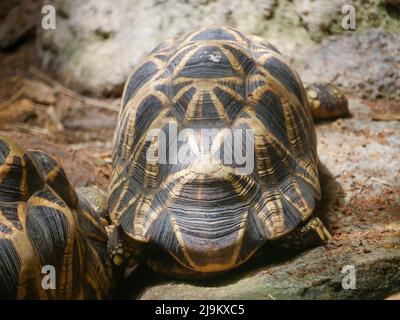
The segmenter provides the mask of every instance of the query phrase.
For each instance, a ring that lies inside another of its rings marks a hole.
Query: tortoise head
[[[350,115],[348,107],[348,100],[343,90],[331,83],[318,82],[316,83],[306,83],[305,87],[309,104],[313,119],[318,120],[335,119],[335,118],[348,116]]]

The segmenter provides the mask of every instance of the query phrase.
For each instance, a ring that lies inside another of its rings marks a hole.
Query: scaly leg
[[[312,247],[324,244],[332,237],[322,222],[318,217],[312,218],[302,226],[301,226],[282,238],[278,240],[276,244],[284,249],[299,251]]]

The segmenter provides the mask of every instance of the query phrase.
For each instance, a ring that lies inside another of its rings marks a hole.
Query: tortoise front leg
[[[107,247],[109,256],[117,272],[120,276],[124,278],[128,277],[138,264],[142,263],[144,260],[143,256],[145,244],[140,243],[135,241],[125,234],[121,227],[115,226],[108,226],[108,232],[109,238]]]

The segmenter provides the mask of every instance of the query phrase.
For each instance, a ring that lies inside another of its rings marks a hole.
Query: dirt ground
[[[73,184],[78,187],[96,185],[104,190],[107,188],[110,171],[111,153],[112,148],[111,143],[114,129],[116,125],[119,100],[101,100],[84,97],[62,86],[50,76],[41,72],[37,62],[35,52],[34,43],[28,43],[15,52],[0,54],[0,134],[12,138],[25,148],[42,150],[54,156],[64,167]]]
[[[350,107],[351,117],[317,124],[318,150],[321,161],[329,170],[338,187],[327,191],[331,196],[332,201],[325,218],[333,235],[332,244],[323,250],[333,251],[335,255],[351,253],[365,257],[378,247],[382,249],[396,250],[396,260],[400,255],[400,104],[382,100],[377,102],[350,98]],[[58,83],[51,74],[47,74],[40,70],[35,53],[34,42],[22,45],[17,51],[0,53],[0,135],[8,136],[26,148],[43,150],[56,158],[63,166],[72,183],[78,187],[95,185],[106,191],[111,168],[111,156],[113,132],[116,125],[119,100],[102,100],[81,96]],[[182,286],[172,283],[156,285],[145,292],[142,298],[207,298],[214,295],[211,291],[201,291],[198,287],[194,292],[190,286],[185,287],[191,294],[186,294]],[[232,297],[241,297],[234,287]],[[261,272],[274,272],[272,268]],[[219,297],[216,289],[214,296]],[[393,293],[393,287],[387,293]]]

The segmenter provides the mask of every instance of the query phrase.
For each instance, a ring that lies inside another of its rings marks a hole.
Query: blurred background
[[[34,40],[39,65],[46,70],[53,72],[61,82],[82,93],[100,96],[119,96],[126,78],[140,59],[162,41],[175,35],[185,33],[197,27],[212,25],[227,25],[235,27],[244,33],[259,35],[272,43],[285,55],[290,58],[301,68],[304,63],[313,64],[309,56],[310,50],[318,48],[321,56],[333,49],[323,51],[319,46],[326,39],[337,39],[333,36],[353,35],[362,32],[364,36],[357,36],[346,44],[353,48],[343,48],[343,41],[331,46],[342,55],[335,54],[330,57],[323,57],[336,65],[340,64],[338,72],[351,65],[350,60],[361,60],[359,55],[366,55],[363,51],[375,49],[369,56],[380,53],[376,49],[387,44],[381,37],[386,38],[400,31],[400,0],[368,0],[364,1],[326,0],[121,0],[117,1],[99,0],[80,1],[76,0],[2,0],[0,7],[1,26],[0,31],[0,49],[11,50],[25,42]],[[55,29],[44,30],[41,20],[46,19],[46,9],[42,14],[42,9],[47,3],[55,8]],[[345,30],[342,25],[342,20],[348,16],[347,4],[354,8],[355,20],[355,30]],[[384,54],[388,64],[399,61],[389,61],[390,55],[394,58],[398,57],[398,47],[394,47]],[[392,63],[391,69],[397,73],[392,77],[394,82],[400,78],[398,72]],[[380,78],[391,77],[387,70],[381,70]],[[346,82],[346,86],[354,84],[339,78],[338,83]],[[335,76],[329,69],[326,77]],[[375,60],[379,60],[379,56],[374,55]],[[346,60],[339,63],[334,60]],[[367,80],[363,77],[359,81]],[[346,50],[347,54],[340,52]],[[391,93],[395,90],[388,89]],[[373,77],[378,78],[376,73]]]

